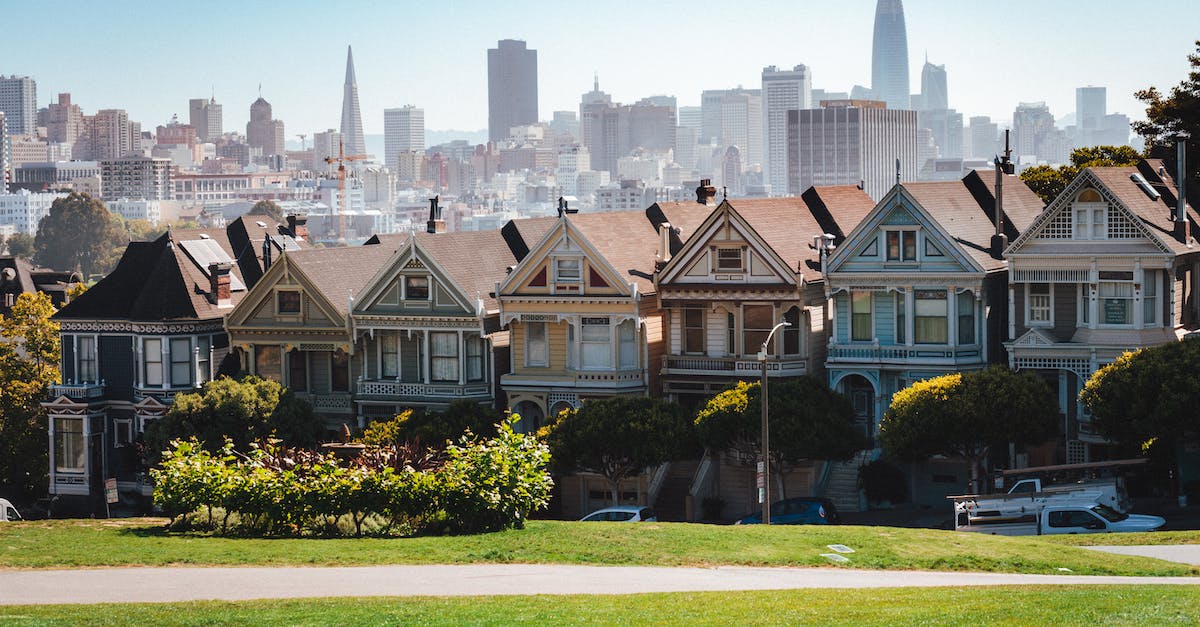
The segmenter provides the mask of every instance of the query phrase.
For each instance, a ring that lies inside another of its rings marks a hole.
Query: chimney
[[[232,307],[231,294],[231,278],[230,273],[233,263],[225,262],[213,262],[208,265],[210,285],[209,298],[212,303],[221,308]]]
[[[1186,213],[1186,180],[1187,176],[1186,161],[1186,151],[1187,139],[1191,136],[1185,131],[1177,134],[1177,171],[1176,182],[1178,191],[1177,198],[1177,205],[1174,220],[1174,236],[1180,241],[1186,244],[1190,240],[1189,224]]]
[[[708,205],[710,199],[714,199],[716,195],[716,189],[711,183],[711,179],[702,179],[699,186],[696,188],[697,204]]]
[[[992,254],[999,259],[1002,255],[1003,251],[1007,248],[1008,240],[1003,228],[1003,181],[1005,175],[1011,175],[1015,170],[1014,166],[1011,161],[1011,152],[1009,140],[1009,130],[1005,129],[1005,149],[1003,157],[997,156],[995,160],[995,191],[994,214],[995,232],[991,239]]]
[[[668,222],[664,222],[659,225],[658,230],[660,237],[660,261],[663,265],[670,261],[672,257],[671,250],[671,237],[672,225]]]
[[[297,239],[307,240],[308,236],[307,221],[307,214],[300,214],[298,215],[288,215],[286,218],[290,234]]]
[[[426,229],[427,233],[433,234],[446,232],[446,225],[441,215],[441,209],[439,205],[439,195],[429,199],[430,203],[430,209],[429,218],[427,222]]]

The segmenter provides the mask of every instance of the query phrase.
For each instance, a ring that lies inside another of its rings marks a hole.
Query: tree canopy
[[[436,447],[444,446],[448,441],[456,441],[468,431],[477,436],[490,437],[496,434],[496,427],[504,417],[492,408],[469,400],[461,399],[452,402],[445,411],[417,411],[407,409],[390,420],[372,422],[364,430],[360,441],[369,445],[384,446],[402,444],[408,442],[418,442]]]
[[[250,215],[264,215],[269,217],[274,221],[279,223],[284,221],[283,210],[278,204],[271,200],[261,200],[256,202],[248,213]]]
[[[772,471],[776,479],[779,498],[786,498],[785,472],[788,468],[804,460],[847,460],[864,445],[863,436],[853,427],[854,413],[848,400],[811,375],[769,382],[768,393]],[[732,450],[745,459],[756,459],[761,446],[761,383],[740,381],[714,397],[699,411],[695,421],[700,441],[712,450]]]
[[[9,316],[0,316],[0,402],[0,486],[10,486],[23,496],[45,494],[48,465],[48,436],[45,413],[39,402],[46,399],[49,386],[60,382],[59,361],[59,325],[51,320],[54,310],[48,295],[40,293],[23,293],[17,298]]]
[[[67,197],[56,199],[51,206],[48,215],[39,223],[35,244],[35,259],[38,264],[58,270],[80,270],[86,279],[95,274],[106,274],[119,259],[127,239],[117,217],[108,210],[102,202],[88,195],[71,192]]]
[[[16,233],[5,240],[7,248],[9,254],[16,257],[32,258],[35,252],[35,240],[33,236],[23,233]]]
[[[1200,204],[1200,128],[1200,40],[1196,40],[1196,52],[1188,56],[1190,68],[1187,78],[1171,89],[1168,95],[1163,93],[1153,86],[1136,92],[1135,96],[1146,105],[1146,121],[1133,122],[1133,130],[1145,138],[1148,155],[1162,159],[1174,177],[1177,166],[1176,138],[1181,131],[1190,134],[1186,159],[1189,172],[1188,197],[1193,206]]]
[[[1021,180],[1047,204],[1053,201],[1079,173],[1083,169],[1089,167],[1124,166],[1136,165],[1142,157],[1130,146],[1115,146],[1105,145],[1073,149],[1070,156],[1070,164],[1055,167],[1047,165],[1036,165],[1023,170],[1020,176]]]
[[[607,478],[614,503],[618,502],[618,491],[621,480],[668,461],[686,458],[697,454],[699,447],[696,443],[691,419],[678,404],[660,399],[625,396],[586,401],[581,408],[561,413],[544,429],[543,434],[550,449],[552,463],[558,471],[566,473],[585,471],[597,473]]]
[[[1003,443],[1038,444],[1054,434],[1058,423],[1057,403],[1053,392],[1045,382],[1028,372],[1018,373],[1001,366],[991,366],[983,370],[949,374],[918,382],[896,393],[880,424],[880,439],[885,450],[895,458],[908,461],[924,460],[934,455],[959,456],[969,461],[973,483],[979,478],[979,464],[987,462],[991,446]]]

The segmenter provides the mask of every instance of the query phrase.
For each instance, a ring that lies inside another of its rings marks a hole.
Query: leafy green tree
[[[1177,166],[1176,136],[1181,132],[1190,133],[1186,158],[1188,169],[1188,197],[1193,206],[1200,204],[1200,40],[1196,40],[1196,52],[1188,56],[1190,68],[1187,78],[1171,89],[1168,96],[1153,86],[1135,93],[1136,97],[1146,104],[1146,121],[1133,122],[1133,130],[1145,138],[1148,155],[1162,159],[1174,177]]]
[[[904,461],[920,461],[938,454],[963,457],[969,464],[973,489],[979,489],[979,467],[986,463],[992,446],[1003,443],[1038,444],[1054,434],[1059,423],[1055,395],[1046,383],[1029,372],[1019,373],[1000,366],[991,366],[983,370],[949,374],[918,382],[896,393],[880,424],[880,441],[889,455]]]
[[[152,422],[146,429],[145,439],[152,457],[165,450],[172,440],[196,437],[207,450],[217,452],[226,438],[232,440],[235,450],[246,451],[252,441],[278,436],[288,446],[315,446],[323,433],[323,424],[308,403],[299,399],[277,382],[252,376],[240,380],[224,377],[206,383],[201,391],[194,393],[178,394],[164,419]]]
[[[373,422],[365,428],[359,441],[376,446],[387,446],[403,444],[407,442],[418,442],[438,448],[458,439],[467,432],[484,437],[490,437],[496,433],[496,425],[504,418],[498,411],[473,401],[460,399],[452,402],[445,411],[415,411],[408,408],[390,420]]]
[[[1070,164],[1055,167],[1047,165],[1037,165],[1023,170],[1020,176],[1021,180],[1047,204],[1053,201],[1082,170],[1087,167],[1128,166],[1136,165],[1142,157],[1135,150],[1128,146],[1116,146],[1105,145],[1073,149],[1070,157]]]
[[[40,402],[46,399],[49,386],[60,382],[59,361],[59,325],[50,319],[54,312],[49,296],[43,293],[24,293],[17,298],[9,316],[0,316],[0,391],[0,486],[9,486],[25,497],[44,494],[47,487],[48,453],[47,418]]]
[[[127,239],[116,217],[98,200],[88,195],[73,193],[64,198],[55,199],[47,216],[40,221],[35,242],[35,260],[38,264],[60,270],[80,270],[86,278],[96,274],[106,274],[116,263]]]
[[[1196,374],[1200,369],[1200,340],[1183,340],[1124,354],[1114,362],[1094,372],[1079,395],[1093,419],[1093,423],[1098,432],[1130,455],[1149,449],[1164,456],[1173,463],[1178,446],[1200,442],[1200,378]]]
[[[588,401],[579,408],[559,414],[545,429],[544,433],[556,470],[566,473],[588,471],[602,475],[608,482],[614,504],[619,502],[619,485],[622,480],[665,462],[689,457],[698,453],[693,426],[686,412],[678,404],[660,399],[622,396]]]
[[[32,258],[36,250],[34,237],[24,233],[17,233],[6,239],[8,254],[17,257]]]
[[[285,222],[282,208],[277,204],[270,200],[261,200],[256,202],[248,213],[251,215],[263,215],[267,216],[277,223]]]
[[[853,426],[854,413],[849,401],[815,377],[805,376],[769,382],[770,456],[771,470],[776,482],[777,497],[786,498],[786,474],[789,469],[806,460],[847,460],[864,445],[863,438]],[[700,441],[711,450],[732,450],[744,459],[757,459],[761,448],[761,384],[740,381],[714,397],[699,411],[695,422]]]

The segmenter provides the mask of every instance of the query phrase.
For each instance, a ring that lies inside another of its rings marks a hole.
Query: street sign
[[[105,479],[105,486],[106,504],[111,504],[119,502],[117,486],[117,480],[114,478]]]

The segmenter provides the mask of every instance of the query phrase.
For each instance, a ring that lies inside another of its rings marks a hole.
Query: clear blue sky
[[[0,0],[5,24],[0,42],[0,74],[32,75],[37,81],[40,107],[65,90],[89,113],[102,108],[124,108],[147,129],[166,121],[173,112],[186,119],[188,98],[209,96],[211,88],[224,106],[225,130],[243,129],[259,85],[290,136],[339,126],[346,44],[353,44],[364,125],[368,133],[382,133],[382,109],[412,103],[425,109],[427,129],[478,129],[487,127],[486,50],[502,38],[524,39],[538,51],[540,116],[547,120],[555,109],[577,110],[580,94],[591,89],[592,71],[599,72],[601,88],[623,103],[656,94],[675,95],[680,105],[697,105],[703,88],[757,87],[763,66],[805,64],[813,70],[814,87],[842,91],[869,83],[874,0],[730,2],[635,1],[582,2],[542,1],[327,1],[126,0],[37,2]],[[917,93],[923,56],[948,68],[950,104],[964,114],[1008,119],[1018,101],[1047,101],[1056,117],[1074,111],[1074,88],[1088,84],[1108,87],[1108,110],[1140,118],[1144,112],[1131,93],[1149,84],[1168,89],[1187,76],[1187,57],[1200,35],[1200,1],[1164,0],[1144,7],[1127,1],[1021,0],[909,0],[905,3],[912,91]]]

